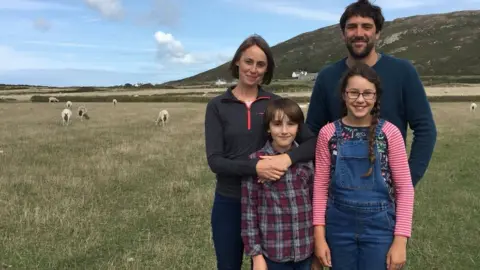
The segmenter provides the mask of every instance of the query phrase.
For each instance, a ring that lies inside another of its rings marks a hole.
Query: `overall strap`
[[[385,120],[381,118],[378,121],[378,123],[376,127],[375,134],[375,138],[378,138],[382,131],[383,125],[384,127]]]
[[[342,132],[341,121],[340,123],[341,119],[341,118],[339,119],[335,121],[334,120],[335,129],[335,133],[337,140],[341,139],[342,137]]]

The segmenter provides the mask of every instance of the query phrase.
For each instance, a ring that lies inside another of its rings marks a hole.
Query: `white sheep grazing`
[[[113,99],[113,105],[116,106],[117,102],[117,100],[115,99]]]
[[[66,107],[69,108],[71,108],[73,104],[72,103],[71,101],[67,101],[66,103]]]
[[[55,102],[59,102],[59,100],[57,98],[53,97],[49,97],[49,103]]]
[[[82,122],[84,117],[87,120],[91,119],[90,118],[87,112],[87,110],[85,106],[80,106],[78,109],[78,118],[79,116]]]
[[[477,108],[477,104],[475,103],[471,103],[470,107],[470,111],[474,112],[476,109]]]
[[[66,108],[61,112],[62,121],[62,125],[67,125],[67,126],[69,125],[72,114],[72,111],[70,109]]]
[[[166,126],[164,125],[168,122],[169,118],[169,114],[167,110],[161,110],[158,115],[156,122],[155,120],[156,125],[159,125],[160,121],[162,122],[162,126]]]

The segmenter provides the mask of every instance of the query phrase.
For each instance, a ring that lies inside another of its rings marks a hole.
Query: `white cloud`
[[[84,0],[87,5],[94,9],[99,11],[102,15],[108,18],[117,19],[122,17],[124,12],[123,10],[124,10],[120,0]]]
[[[159,31],[157,31],[154,35],[154,36],[156,40],[159,45],[166,48],[170,54],[174,57],[181,57],[185,55],[184,49],[180,41],[176,40],[173,36],[172,34]]]
[[[198,62],[198,60],[191,54],[186,54],[180,57],[176,57],[172,58],[172,62],[176,63],[187,64],[193,64]]]
[[[181,42],[175,39],[171,33],[165,33],[161,31],[157,31],[154,35],[155,40],[157,41],[158,47],[158,51],[160,58],[164,58],[166,56],[168,60],[174,63],[187,64],[191,64],[200,63],[199,59],[191,53],[187,53],[184,48]]]
[[[158,57],[160,61],[192,66],[193,67],[199,67],[211,68],[212,65],[219,65],[231,60],[236,49],[232,47],[227,47],[220,49],[213,49],[194,51],[187,52],[184,48],[183,44],[170,33],[165,33],[161,31],[157,31],[154,35],[158,45]],[[214,48],[216,46],[210,42],[206,43],[202,41],[195,41],[206,47]]]
[[[62,11],[71,10],[76,10],[76,8],[72,6],[58,3],[50,2],[44,2],[29,0],[0,0],[0,10],[5,10],[26,11],[30,11],[35,10],[33,11],[46,10],[64,10]]]

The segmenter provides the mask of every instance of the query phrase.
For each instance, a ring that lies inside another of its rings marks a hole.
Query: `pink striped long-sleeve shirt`
[[[402,136],[398,128],[386,120],[382,130],[384,135],[385,141],[378,146],[381,157],[382,174],[385,180],[390,187],[390,195],[396,203],[396,222],[394,235],[409,237],[411,236],[411,232],[414,201],[414,190],[411,178],[406,149]],[[325,215],[328,196],[328,189],[332,173],[334,171],[335,163],[334,149],[336,149],[336,145],[335,128],[334,123],[329,123],[320,130],[317,141],[315,163],[314,191],[313,196],[313,225],[325,225]],[[366,136],[365,128],[360,128],[350,127],[342,124],[343,136],[344,139],[361,139],[362,135]]]

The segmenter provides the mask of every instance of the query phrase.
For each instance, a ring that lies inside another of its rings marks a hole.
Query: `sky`
[[[185,78],[215,67],[231,60],[236,49],[245,38],[252,34],[260,34],[273,46],[300,34],[337,23],[344,9],[351,1],[339,0],[329,1],[307,0],[0,0],[0,83],[60,86],[106,86],[130,83],[158,83]],[[386,20],[422,14],[441,13],[462,10],[480,10],[480,0],[457,0],[454,5],[449,0],[378,0],[373,2],[382,7]]]

